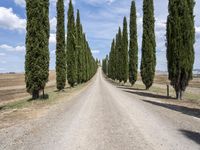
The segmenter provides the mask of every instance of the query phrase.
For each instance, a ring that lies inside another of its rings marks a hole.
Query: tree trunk
[[[179,91],[177,89],[176,94],[176,99],[179,99]]]
[[[182,100],[183,93],[184,92],[180,91],[180,100]]]
[[[176,91],[176,99],[178,100],[182,100],[183,92],[181,90],[177,90],[179,91]]]
[[[44,90],[43,88],[43,99],[45,99],[45,95]]]
[[[33,91],[32,95],[32,99],[35,100],[39,98],[39,90],[34,90],[36,91]]]

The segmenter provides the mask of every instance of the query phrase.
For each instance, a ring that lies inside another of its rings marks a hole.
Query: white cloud
[[[155,26],[157,31],[161,31],[159,30],[165,31],[166,29],[166,21],[158,19],[156,19]]]
[[[55,44],[56,42],[56,34],[52,33],[50,34],[49,43]]]
[[[26,4],[25,0],[14,0],[14,2],[18,5],[22,7],[25,7],[26,5]],[[51,2],[54,6],[56,4],[57,0],[50,0],[50,4]],[[73,0],[73,2],[74,2],[74,1]]]
[[[26,20],[21,18],[14,13],[12,8],[10,8],[0,7],[0,28],[2,28],[12,30],[16,30],[20,31],[25,30],[26,26]]]
[[[101,52],[98,50],[92,50],[92,53],[95,54],[99,54]]]
[[[0,49],[3,50],[13,52],[24,52],[25,50],[25,46],[18,46],[14,47],[9,45],[3,44],[4,45],[0,45]]]
[[[199,39],[200,37],[200,26],[198,27],[197,25],[195,28],[196,36],[196,38]]]
[[[14,0],[14,2],[18,5],[22,7],[25,7],[26,3],[25,4],[25,0]]]

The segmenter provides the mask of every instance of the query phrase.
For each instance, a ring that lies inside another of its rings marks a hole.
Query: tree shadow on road
[[[128,90],[141,91],[145,91],[147,89],[140,89],[132,87],[120,86],[116,87],[120,89]]]
[[[145,100],[143,100],[143,101],[154,105],[163,107],[169,109],[180,112],[187,115],[195,117],[200,118],[200,109],[192,108],[190,108],[182,106],[170,104],[167,104],[156,102]]]
[[[191,140],[195,142],[200,145],[200,133],[186,130],[179,130],[182,134]]]
[[[122,90],[128,93],[129,93],[135,94],[141,96],[154,98],[163,99],[174,99],[174,98],[162,95],[150,93],[144,92],[134,91]]]

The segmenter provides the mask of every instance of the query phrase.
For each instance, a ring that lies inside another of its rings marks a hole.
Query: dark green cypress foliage
[[[123,55],[122,52],[123,45],[122,44],[122,36],[121,29],[119,26],[118,34],[116,36],[116,48],[115,46],[116,52],[116,57],[115,55],[116,59],[116,66],[115,64],[116,70],[116,79],[120,81],[118,82],[122,82],[122,70],[123,64],[122,60],[123,61],[121,56]]]
[[[32,98],[35,99],[39,98],[39,92],[44,89],[46,84],[48,80],[49,72],[49,48],[48,50],[49,42],[49,1],[47,0],[26,0],[27,23],[26,31],[27,29],[26,38],[26,46],[25,67],[25,74],[26,88],[28,93],[32,94]]]
[[[175,0],[170,0],[169,3],[168,9],[169,13],[167,21],[167,53],[168,67],[169,79],[176,92],[176,97],[177,99],[182,98],[182,92],[186,90],[186,86],[187,87],[189,82],[192,78],[192,73],[194,61],[194,47],[195,37],[194,30],[195,32],[194,25],[194,18],[193,14],[194,2],[193,0],[181,0],[183,1]]]
[[[64,16],[64,0],[58,0],[57,3],[57,28],[56,41],[57,39],[56,48],[56,73],[57,89],[59,90],[63,90],[65,86],[66,82],[66,62],[65,41],[65,33]]]
[[[86,38],[85,34],[81,35],[83,36],[82,40],[83,54],[83,81],[86,82],[87,80],[87,61],[86,50],[87,46],[86,43]]]
[[[121,50],[122,50],[122,54],[120,58],[122,59],[122,69],[121,67],[122,71],[121,74],[122,78],[121,76],[122,82],[123,80],[125,84],[127,82],[128,74],[128,36],[127,21],[126,17],[124,17],[123,24],[123,29],[122,42],[122,46],[123,46]]]
[[[77,58],[78,56],[77,63],[77,81],[78,83],[82,83],[83,81],[83,54],[82,39],[82,28],[80,20],[80,17],[79,10],[77,10],[76,26],[76,44]]]
[[[86,79],[88,82],[89,78],[89,68],[90,70],[89,63],[89,46],[87,40],[86,43]]]
[[[131,85],[134,85],[137,80],[138,68],[138,51],[137,34],[137,21],[136,10],[135,1],[132,1],[131,7],[130,20],[130,36],[129,53],[129,83],[130,81]]]
[[[109,57],[109,77],[114,80],[115,78],[115,59],[116,61],[115,54],[115,40],[113,39],[111,47],[111,49]]]
[[[108,54],[105,59],[102,60],[102,69],[105,75],[107,75],[108,67]]]
[[[75,28],[74,15],[74,11],[72,1],[70,0],[69,4],[68,15],[67,33],[67,75],[68,83],[69,83],[71,87],[75,87],[74,86],[77,81],[77,63],[76,57],[77,59],[76,45]]]
[[[143,30],[142,49],[142,55],[141,70],[141,74],[142,80],[146,87],[146,89],[149,89],[152,85],[154,80],[156,63],[156,46],[155,37],[154,22],[155,24],[154,15],[154,7],[153,0],[144,0],[143,3]]]

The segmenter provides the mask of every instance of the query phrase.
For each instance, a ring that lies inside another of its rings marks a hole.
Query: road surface
[[[127,90],[115,86],[110,83],[104,78],[100,69],[99,69],[93,80],[85,90],[71,99],[71,100],[57,106],[54,110],[49,112],[46,116],[30,122],[26,122],[22,125],[12,127],[0,130],[0,149],[27,150],[27,149],[38,150],[110,150],[200,150],[200,116],[184,112],[181,108],[177,109],[173,107],[171,108],[166,105],[156,102],[151,98],[136,95]]]

